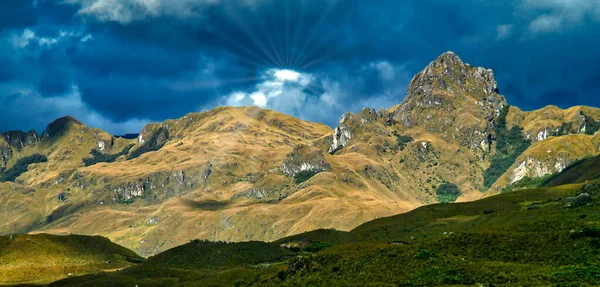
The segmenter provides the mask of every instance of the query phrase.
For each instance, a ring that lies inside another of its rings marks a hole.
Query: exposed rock
[[[153,217],[148,218],[147,223],[150,225],[155,225],[159,223],[161,219],[161,218],[157,216],[153,216]]]
[[[562,158],[556,158],[553,163],[543,162],[537,159],[533,158],[527,158],[518,163],[517,167],[513,170],[511,175],[509,177],[509,184],[512,184],[526,177],[534,178],[538,178],[555,173],[560,172],[566,168],[570,164],[569,160]]]
[[[39,135],[36,131],[32,130],[27,133],[20,131],[12,131],[6,132],[1,134],[0,138],[3,138],[7,142],[9,146],[19,149],[23,148],[29,145],[34,145],[40,141]]]
[[[208,179],[209,177],[212,173],[212,168],[213,166],[211,162],[209,161],[208,161],[205,169],[203,173],[203,179],[204,185],[207,185],[208,183]]]
[[[350,127],[345,124],[348,119],[352,116],[352,113],[347,113],[342,115],[340,119],[339,124],[334,130],[332,137],[332,142],[328,150],[328,154],[333,154],[337,151],[341,149],[349,143],[352,138],[352,131]]]
[[[79,125],[84,126],[82,123],[70,116],[66,116],[56,120],[48,125],[46,129],[41,136],[44,138],[51,138],[55,137],[60,136],[70,129],[74,127]]]
[[[568,208],[584,206],[593,202],[593,200],[589,193],[583,193],[575,197],[569,197],[564,200],[567,204],[566,205]]]
[[[297,145],[290,154],[288,154],[281,167],[281,172],[292,177],[303,171],[309,171],[316,172],[329,171],[331,170],[331,166],[326,160],[322,151],[316,148],[303,145]]]
[[[245,191],[242,192],[231,197],[233,198],[230,199],[238,199],[242,198],[253,199],[261,200],[262,199],[266,196],[265,191],[266,190],[262,189],[252,188],[252,189]]]
[[[143,197],[145,190],[144,182],[141,178],[137,182],[133,183],[128,183],[117,187],[114,191],[116,197],[115,200],[126,201],[132,201],[136,197]]]
[[[412,145],[412,150],[416,157],[420,162],[426,162],[430,157],[434,150],[430,142],[424,141],[420,141],[422,142],[417,142],[416,144]]]
[[[7,165],[10,160],[13,156],[13,152],[11,148],[7,146],[0,146],[0,172],[7,168]]]
[[[489,133],[493,132],[493,125],[503,107],[507,105],[506,100],[498,94],[497,84],[492,70],[472,67],[463,63],[461,59],[452,52],[447,52],[431,63],[411,80],[405,100],[394,112],[393,119],[408,128],[420,126],[432,133],[441,134],[448,140],[456,139],[459,143],[472,149],[477,149],[486,140]],[[461,124],[455,127],[455,123]]]

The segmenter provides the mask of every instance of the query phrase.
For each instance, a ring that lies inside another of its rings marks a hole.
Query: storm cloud
[[[137,132],[145,124],[212,108],[218,105],[255,105],[280,111],[305,119],[333,125],[344,111],[356,112],[365,107],[386,108],[402,102],[411,77],[440,54],[448,50],[455,51],[465,62],[495,70],[501,92],[510,103],[527,110],[552,104],[564,107],[575,105],[600,106],[598,94],[600,74],[600,0],[513,0],[509,1],[443,0],[413,1],[381,0],[119,0],[4,0],[0,5],[0,130],[21,129],[41,129],[57,117],[71,115],[90,125],[115,133]]]

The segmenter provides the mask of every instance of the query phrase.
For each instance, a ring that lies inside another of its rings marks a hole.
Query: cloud
[[[264,72],[259,83],[245,91],[234,91],[221,99],[220,104],[232,106],[244,106],[253,105],[274,110],[295,116],[302,119],[322,122],[334,126],[337,122],[339,115],[348,111],[358,111],[366,107],[378,108],[388,108],[398,103],[404,96],[407,83],[406,76],[403,67],[382,60],[370,63],[357,70],[356,74],[338,75],[334,78],[320,73],[313,74],[284,69],[271,69]],[[379,78],[380,87],[371,90],[370,83],[373,75]],[[353,86],[348,82],[353,82]]]
[[[533,33],[548,33],[559,32],[566,28],[574,27],[582,25],[585,20],[600,21],[600,0],[548,0],[544,1],[532,0],[523,0],[519,8],[524,11],[536,13],[542,13],[529,23],[529,31]]]
[[[503,25],[498,25],[496,31],[497,29],[497,34],[496,39],[499,40],[503,40],[511,36],[514,26],[510,24],[505,24]]]
[[[334,125],[340,114],[348,111],[357,112],[364,107],[389,107],[402,102],[411,77],[443,52],[451,49],[470,64],[494,69],[500,88],[510,103],[526,109],[532,109],[559,102],[563,105],[600,105],[596,87],[588,83],[600,77],[596,68],[600,63],[600,17],[598,0],[550,1],[521,0],[503,1],[485,1],[409,0],[399,5],[397,0],[364,1],[360,0],[204,0],[200,1],[184,0],[79,0],[41,1],[4,0],[0,7],[0,86],[5,87],[0,96],[14,95],[16,90],[25,90],[41,99],[66,97],[76,85],[81,103],[108,121],[119,123],[137,119],[160,121],[226,103],[245,105],[257,104],[301,117]],[[29,122],[22,117],[0,115],[2,126],[20,127]],[[560,100],[559,94],[578,95]],[[13,102],[4,102],[6,111]],[[293,71],[277,75],[273,71]],[[107,130],[113,127],[105,122]]]
[[[538,17],[533,21],[529,24],[529,30],[533,33],[556,32],[561,30],[563,26],[563,18],[559,15],[551,15],[543,14]]]
[[[0,129],[5,130],[20,128],[24,130],[28,130],[34,127],[40,129],[60,117],[69,115],[74,117],[91,127],[99,127],[113,134],[124,134],[133,131],[139,131],[146,124],[150,122],[149,120],[133,118],[122,122],[116,122],[106,117],[92,109],[82,101],[80,93],[77,87],[73,85],[70,92],[64,95],[53,97],[43,97],[31,90],[25,89],[21,89],[13,90],[12,93],[3,93],[4,96],[0,96],[0,113],[5,117],[9,117],[17,121],[20,124],[7,126],[0,123]]]
[[[259,0],[240,0],[233,2],[225,0],[67,0],[66,3],[81,5],[78,14],[85,16],[91,16],[102,22],[117,22],[123,24],[155,17],[171,16],[183,19],[196,18],[203,17],[207,8],[217,5],[222,6],[230,5],[235,2],[236,7],[251,7]]]

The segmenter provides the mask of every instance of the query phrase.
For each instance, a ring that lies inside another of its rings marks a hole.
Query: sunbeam
[[[229,13],[230,19],[232,19],[235,24],[243,31],[248,39],[252,41],[257,48],[259,48],[262,53],[269,58],[274,66],[281,68],[282,66],[278,61],[269,51],[263,44],[256,36],[254,32],[249,29],[235,13]]]
[[[216,80],[204,81],[177,82],[171,85],[171,89],[178,91],[195,90],[209,88],[214,88],[222,86],[226,84],[242,83],[246,82],[250,82],[258,80],[263,79],[263,77],[247,77],[245,78],[221,79]]]
[[[252,50],[247,47],[245,47],[240,43],[231,37],[230,37],[225,33],[217,33],[216,35],[221,38],[238,48],[242,53],[245,53],[256,60],[260,61],[264,64],[257,63],[257,62],[239,57],[237,58],[247,63],[257,66],[263,66],[270,67],[274,64],[273,63],[269,61]]]
[[[299,64],[298,61],[303,55],[308,47],[312,42],[315,37],[317,36],[321,29],[327,18],[327,17],[335,5],[336,4],[329,4],[326,8],[315,26],[313,26],[309,35],[296,55],[296,57],[294,61],[293,60],[291,66],[296,66]]]

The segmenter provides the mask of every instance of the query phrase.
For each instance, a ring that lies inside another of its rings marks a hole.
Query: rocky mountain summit
[[[136,138],[116,137],[98,129],[90,128],[70,117],[61,118],[50,124],[40,137],[36,132],[8,132],[0,135],[0,174],[9,180],[0,184],[0,195],[5,199],[0,215],[8,220],[0,223],[0,233],[32,232],[100,234],[143,255],[150,255],[196,238],[227,241],[270,240],[319,228],[349,230],[366,221],[405,212],[429,203],[475,200],[525,182],[538,180],[561,171],[577,160],[600,153],[600,110],[589,107],[574,107],[563,111],[555,106],[527,112],[509,105],[499,92],[493,71],[464,63],[456,54],[447,51],[413,77],[402,103],[389,109],[377,110],[366,108],[355,114],[346,112],[333,130],[329,127],[256,107],[223,107],[145,126]]]

